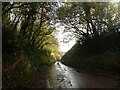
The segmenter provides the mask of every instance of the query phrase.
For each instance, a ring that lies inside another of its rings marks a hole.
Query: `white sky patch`
[[[10,13],[10,17],[11,21],[14,20],[15,16],[13,13]]]
[[[65,27],[60,25],[59,23],[55,25],[56,27],[56,29],[54,33],[53,33],[56,38],[58,39],[59,45],[59,51],[64,52],[66,52],[72,48],[72,47],[76,42],[75,38],[73,38],[69,41],[67,42],[63,42],[65,37],[68,37],[67,39],[71,37],[67,34],[71,34],[71,32],[64,32]],[[67,35],[68,35],[69,36],[67,36]]]
[[[72,40],[67,43],[65,43],[61,42],[60,44],[59,51],[64,52],[66,52],[71,49],[76,42],[75,40]]]
[[[111,0],[111,2],[115,2],[116,3],[120,1],[120,0]]]

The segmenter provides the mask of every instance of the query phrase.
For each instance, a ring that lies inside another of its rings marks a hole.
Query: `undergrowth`
[[[26,80],[30,74],[31,74],[35,71],[37,70],[44,65],[48,65],[55,62],[53,57],[50,54],[50,52],[47,52],[43,50],[40,50],[36,48],[31,47],[27,47],[25,50],[20,53],[15,55],[14,57],[12,56],[10,57],[10,55],[8,55],[10,58],[9,57],[9,62],[12,62],[7,64],[8,63],[4,63],[3,66],[3,79],[2,77],[3,84],[3,88],[11,88],[20,87],[24,86],[27,82]],[[4,56],[3,61],[5,58]],[[7,59],[8,61],[8,58]]]

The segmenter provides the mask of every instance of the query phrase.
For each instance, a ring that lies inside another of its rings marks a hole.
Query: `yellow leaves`
[[[51,54],[56,60],[60,60],[61,58],[60,54],[57,52],[52,52]]]
[[[55,55],[52,51],[51,55],[54,56]]]

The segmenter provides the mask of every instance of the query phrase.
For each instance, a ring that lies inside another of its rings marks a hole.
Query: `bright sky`
[[[120,0],[110,0],[113,2],[119,2]]]
[[[73,45],[74,45],[76,41],[75,38],[71,38],[73,39],[68,42],[64,43],[63,41],[66,41],[64,39],[66,36],[67,35],[72,33],[68,32],[65,33],[64,30],[65,29],[64,26],[59,26],[59,24],[56,24],[56,32],[54,32],[55,37],[58,39],[59,45],[59,51],[64,52],[66,52],[71,49]],[[67,40],[69,38],[68,36]]]
[[[71,49],[74,44],[75,44],[75,40],[74,40],[70,41],[70,42],[66,44],[67,43],[60,43],[60,46],[59,51],[64,52],[66,52]]]

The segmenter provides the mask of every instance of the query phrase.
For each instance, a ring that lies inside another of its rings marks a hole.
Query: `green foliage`
[[[72,32],[74,35],[78,40],[77,44],[69,51],[63,56],[62,61],[64,63],[71,66],[83,68],[81,69],[91,69],[89,70],[99,69],[108,71],[112,71],[115,73],[116,73],[120,72],[119,70],[120,66],[119,64],[120,56],[119,58],[120,52],[119,54],[120,48],[120,40],[119,21],[117,18],[118,18],[117,5],[109,2],[72,2],[68,3],[64,3],[64,5],[57,10],[57,13],[58,21],[65,24],[66,28],[65,31],[68,32]],[[118,25],[118,28],[116,28],[116,25]],[[108,54],[111,53],[112,53],[112,55]]]
[[[85,70],[92,71],[100,71],[113,72],[111,73],[118,75],[116,74],[120,74],[119,71],[120,73],[120,49],[115,49],[115,48],[111,50],[105,51],[101,53],[94,53],[90,51],[88,50],[90,49],[86,49],[82,47],[80,46],[82,45],[76,44],[71,50],[64,55],[61,61],[63,63],[70,66],[78,68]]]
[[[3,2],[2,5],[2,26],[3,38],[2,36],[3,42],[2,44],[3,48],[3,87],[5,88],[10,87],[8,88],[17,87],[25,86],[23,85],[26,79],[33,71],[38,70],[41,66],[46,64],[48,65],[55,62],[55,60],[53,56],[51,54],[52,50],[54,51],[55,49],[56,53],[58,49],[57,48],[59,47],[53,47],[51,51],[50,49],[51,47],[49,46],[54,46],[52,45],[57,44],[57,41],[53,35],[52,37],[52,31],[53,33],[54,29],[50,22],[51,22],[52,18],[51,17],[51,13],[53,13],[54,7],[57,4],[52,3],[42,2],[38,3],[24,2],[16,2],[12,4],[8,2]]]
[[[81,46],[81,47],[86,48],[87,48],[89,53],[102,53],[106,51],[114,49],[112,50],[116,49],[114,50],[119,49],[120,49],[120,35],[119,34],[115,35],[117,34],[110,34],[112,35],[102,36],[102,35],[95,38],[89,38],[84,40]]]
[[[11,65],[10,63],[6,64],[4,64],[3,69],[3,76],[4,74],[3,81],[3,87],[6,88],[12,88],[24,86],[27,82],[26,81],[27,77],[29,77],[29,75],[40,68],[42,67],[40,66],[47,65],[51,64],[55,62],[54,58],[50,55],[49,50],[48,52],[46,51],[40,50],[34,47],[29,47],[31,46],[27,47],[24,53],[22,51],[22,54],[16,55],[15,58],[11,58],[12,60]],[[18,60],[19,62],[16,64],[15,64]],[[20,60],[22,61],[19,61]]]
[[[72,32],[75,36],[77,38],[82,42],[81,39],[88,38],[94,38],[103,34],[107,34],[108,35],[112,33],[116,33],[117,30],[114,28],[114,24],[115,25],[119,22],[117,18],[119,16],[117,16],[118,14],[116,5],[108,2],[77,2],[72,2],[68,3],[64,3],[64,5],[60,7],[57,11],[57,16],[58,22],[64,23],[66,26],[66,31]]]
[[[47,51],[36,49],[38,48],[34,48],[28,47],[30,48],[25,48],[27,49],[26,52],[27,56],[28,56],[33,67],[37,69],[39,67],[44,64],[48,64],[53,63],[52,61],[53,57],[50,55],[50,51],[45,50]]]
[[[13,61],[11,65],[4,65],[3,68],[3,76],[4,74],[3,81],[3,88],[10,88],[19,87],[22,83],[23,85],[23,80],[25,83],[25,78],[32,72],[31,69],[31,63],[30,63],[28,58],[25,56],[21,54],[20,53],[18,57],[18,54],[15,58],[11,58],[14,59],[14,64]],[[15,63],[18,61],[19,61],[17,65]],[[20,60],[21,58],[21,61],[18,60]]]

